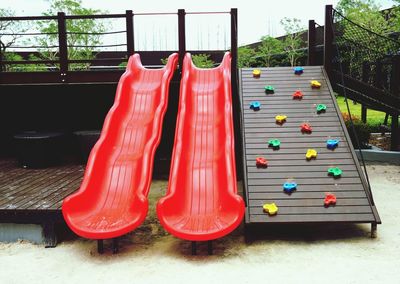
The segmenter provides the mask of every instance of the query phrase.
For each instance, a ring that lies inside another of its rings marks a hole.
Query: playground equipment
[[[318,114],[325,112],[326,112],[327,106],[324,104],[318,104],[316,108]]]
[[[281,144],[280,140],[278,139],[272,139],[268,141],[269,148],[270,147],[272,147],[274,149],[279,149]]]
[[[275,90],[273,86],[267,85],[269,86],[266,86],[264,87],[266,95],[267,94],[274,94]]]
[[[303,74],[304,70],[304,68],[302,67],[295,67],[294,69],[294,73],[295,75],[299,75]]]
[[[268,215],[272,216],[277,214],[278,212],[278,208],[276,204],[274,203],[267,203],[263,205],[263,209]]]
[[[331,205],[336,205],[337,200],[336,196],[332,193],[325,193],[325,197],[324,202],[325,207],[329,207]]]
[[[169,182],[166,196],[160,199],[157,205],[157,212],[161,225],[171,234],[182,239],[192,241],[193,253],[196,253],[196,241],[211,241],[229,234],[241,223],[245,208],[243,200],[237,193],[233,128],[231,84],[231,56],[227,51],[219,67],[210,69],[201,69],[194,66],[190,54],[186,54],[184,59],[175,140]],[[218,108],[221,104],[224,108]]]
[[[310,134],[312,133],[312,129],[311,125],[307,123],[303,123],[302,125],[301,123],[300,129],[301,127],[301,132],[304,133]]]
[[[285,115],[278,115],[275,117],[276,123],[280,124],[284,124],[282,123],[286,122],[287,116]]]
[[[342,174],[342,170],[338,167],[333,167],[328,169],[328,174],[331,175],[336,178],[340,177]]]
[[[317,151],[314,149],[308,149],[306,153],[306,158],[307,160],[316,159],[317,157]]]
[[[333,150],[338,147],[339,143],[339,140],[335,139],[328,139],[327,142],[327,148]]]
[[[118,244],[116,238],[133,230],[143,222],[148,210],[148,195],[151,181],[154,155],[156,148],[160,141],[162,121],[167,107],[169,84],[177,65],[178,55],[174,54],[169,56],[167,65],[161,69],[147,69],[142,66],[139,55],[130,56],[126,70],[119,82],[114,103],[105,120],[100,138],[91,152],[86,169],[83,181],[79,190],[65,199],[62,205],[62,213],[67,224],[76,234],[82,237],[99,240],[99,253],[103,250],[103,239],[114,239],[114,252],[118,252]]]
[[[263,157],[257,157],[256,160],[256,166],[260,168],[266,168],[268,165],[268,161]]]
[[[301,100],[303,97],[303,93],[299,90],[297,90],[293,95],[293,99],[296,99]]]
[[[250,105],[250,109],[253,109],[255,111],[259,111],[261,106],[260,102],[256,101],[255,102],[251,102]]]
[[[283,185],[283,189],[285,193],[290,194],[294,192],[297,188],[297,183],[295,182],[285,182]]]
[[[254,69],[252,73],[254,78],[260,78],[261,74],[261,71],[258,69]]]

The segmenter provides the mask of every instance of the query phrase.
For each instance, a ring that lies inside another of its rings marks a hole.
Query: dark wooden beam
[[[58,22],[58,28],[59,48],[59,52],[60,74],[60,81],[64,83],[67,81],[68,63],[68,54],[67,39],[66,26],[66,22],[65,13],[63,12],[59,12],[57,16]]]
[[[331,77],[332,79],[332,70],[333,48],[333,6],[331,5],[326,5],[325,8],[325,16],[324,37],[324,67],[330,79]]]
[[[308,64],[309,66],[313,66],[316,65],[316,34],[315,21],[313,20],[309,20],[308,31]]]
[[[178,38],[179,44],[178,42],[179,48],[179,68],[182,73],[182,69],[184,56],[186,52],[186,46],[185,27],[185,17],[186,13],[184,9],[178,9]]]
[[[133,14],[132,10],[126,10],[126,28],[127,48],[127,56],[129,57],[134,54],[134,29]]]

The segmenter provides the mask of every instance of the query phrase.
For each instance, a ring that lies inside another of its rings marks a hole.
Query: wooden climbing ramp
[[[244,192],[246,203],[246,211],[245,220],[246,224],[261,223],[323,223],[328,222],[371,223],[373,234],[377,225],[381,222],[373,200],[372,194],[368,187],[352,145],[329,82],[323,67],[317,66],[307,66],[302,75],[295,75],[292,67],[260,68],[261,75],[258,79],[253,76],[253,69],[243,69],[239,72],[242,113],[241,121],[243,142],[244,170]],[[262,205],[274,202],[278,208],[277,215],[268,215]],[[327,193],[332,193],[336,198],[336,205],[325,206],[324,201]],[[283,190],[284,183],[297,183],[296,189],[290,194]],[[336,167],[342,169],[342,174],[336,178],[328,173],[328,169]],[[281,143],[279,149],[269,148],[268,141],[272,139],[278,139]],[[256,167],[256,158],[264,157],[268,163],[268,167]],[[327,140],[339,140],[338,147],[332,150],[327,148]],[[306,160],[306,153],[309,148],[317,151],[317,157]],[[311,133],[301,132],[301,126],[305,122],[313,128]],[[283,124],[276,124],[276,115],[288,116]],[[312,89],[310,83],[314,79],[321,83],[320,89]],[[303,95],[303,99],[294,99],[293,95],[299,89]],[[326,110],[318,114],[316,109],[319,104],[326,105]],[[274,88],[274,94],[266,94],[265,87],[269,85]],[[259,110],[249,107],[254,102],[260,103]]]

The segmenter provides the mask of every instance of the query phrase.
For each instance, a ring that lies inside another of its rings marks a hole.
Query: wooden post
[[[185,16],[186,14],[184,9],[178,9],[178,30],[179,50],[179,66],[180,72],[182,72],[183,62],[184,56],[186,52],[186,46],[185,27]]]
[[[362,67],[362,81],[366,83],[368,83],[370,74],[369,64],[367,62],[363,62]],[[366,123],[367,121],[367,110],[366,106],[362,104],[361,109],[361,118],[363,123]]]
[[[332,70],[333,48],[333,15],[332,17],[333,10],[333,6],[331,5],[326,5],[325,10],[325,16],[324,37],[324,67],[326,71],[329,78],[332,78]]]
[[[316,34],[315,21],[313,20],[309,20],[308,31],[308,65],[310,66],[314,66],[316,63],[316,52],[315,47],[316,49]]]
[[[134,54],[134,30],[133,15],[133,11],[131,10],[126,10],[126,28],[127,48],[127,54],[128,58],[132,55]]]
[[[67,39],[66,26],[66,22],[65,13],[63,12],[58,12],[58,26],[59,48],[59,56],[60,72],[60,76],[61,82],[66,82],[67,75],[68,69],[68,52]]]
[[[242,156],[243,158],[242,152],[241,129],[240,124],[241,110],[239,94],[238,89],[238,69],[237,65],[238,51],[238,12],[237,8],[232,8],[230,12],[231,18],[231,57],[232,55],[231,64],[231,82],[232,104],[234,131],[235,146],[236,162],[237,179],[240,180],[243,176]]]
[[[393,95],[397,97],[400,97],[400,81],[397,79],[400,78],[400,55],[397,55],[393,57],[393,65],[391,77],[391,83],[390,88]],[[399,117],[399,113],[392,115],[391,132],[391,150],[394,151],[400,151],[400,136],[399,121],[398,123]]]

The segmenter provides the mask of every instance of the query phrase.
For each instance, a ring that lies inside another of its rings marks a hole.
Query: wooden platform
[[[7,221],[7,217],[14,216],[20,216],[21,218],[16,220],[22,222],[24,214],[29,220],[36,216],[44,216],[44,214],[53,213],[60,217],[61,204],[64,198],[79,188],[83,176],[84,170],[83,166],[79,165],[71,165],[47,168],[45,169],[25,169],[18,167],[17,162],[11,159],[0,160],[0,221]],[[38,222],[42,221],[39,218]]]
[[[247,224],[259,223],[354,222],[371,223],[375,227],[381,221],[374,205],[372,194],[368,189],[331,88],[321,66],[307,66],[301,76],[294,75],[293,68],[280,67],[276,68],[261,68],[261,78],[253,78],[251,69],[241,69],[240,74],[240,94],[242,106],[242,122],[245,196],[247,208],[245,220]],[[279,211],[276,216],[270,216],[263,212],[262,204],[274,202],[278,205]],[[324,207],[325,192],[333,192],[337,198],[337,205],[328,208]],[[283,184],[291,179],[298,184],[296,191],[289,196],[283,190]],[[342,177],[336,179],[328,175],[327,170],[331,167],[340,167],[343,171]],[[268,169],[256,168],[255,159],[261,155],[269,161]],[[279,151],[268,148],[267,140],[276,138],[282,142]],[[332,151],[326,148],[326,139],[340,139],[339,147]],[[317,160],[306,161],[305,155],[308,148],[318,150]],[[300,125],[306,122],[312,125],[313,130],[312,134],[301,134]],[[275,123],[275,116],[280,114],[287,115],[287,122],[281,126]],[[311,90],[310,80],[319,80],[322,84],[321,90]],[[296,90],[301,90],[304,95],[303,100],[293,100],[292,95]],[[327,113],[317,114],[316,105],[321,103],[327,106]],[[254,111],[249,108],[252,101],[259,101],[262,108],[258,111]],[[275,86],[275,94],[266,95],[263,88],[267,85]]]

